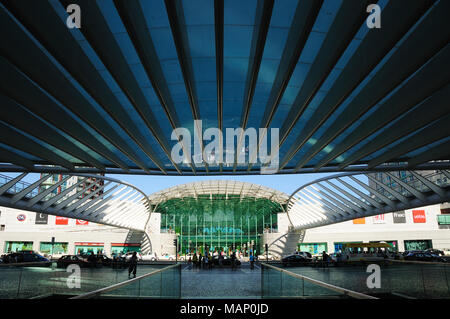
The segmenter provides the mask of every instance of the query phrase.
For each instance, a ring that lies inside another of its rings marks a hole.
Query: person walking
[[[250,262],[250,269],[253,270],[254,268],[254,255],[252,254],[251,253],[249,258]]]
[[[327,251],[323,251],[322,256],[322,266],[324,267],[328,267],[328,257],[329,257],[327,253],[325,252]]]
[[[130,262],[128,272],[129,279],[132,272],[135,279],[136,276],[137,266],[137,256],[136,252],[133,252],[132,257],[131,255]]]
[[[236,270],[236,255],[234,251],[231,256],[231,261],[232,271]]]
[[[196,251],[193,255],[192,261],[193,263],[193,269],[197,268],[197,264],[198,258],[197,259],[197,255]]]

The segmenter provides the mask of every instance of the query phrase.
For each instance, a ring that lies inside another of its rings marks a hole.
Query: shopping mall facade
[[[274,255],[282,255],[291,253],[296,250],[308,251],[314,254],[320,253],[325,250],[330,253],[340,250],[343,243],[384,241],[392,244],[393,248],[399,251],[432,248],[450,251],[450,238],[448,234],[450,227],[450,205],[445,203],[355,219],[339,223],[313,228],[298,232],[291,232],[288,214],[285,212],[288,195],[263,186],[247,183],[224,181],[210,181],[180,185],[148,196],[155,203],[146,233],[91,222],[83,220],[44,214],[7,207],[0,207],[0,253],[29,249],[49,254],[74,254],[82,252],[102,252],[107,255],[129,251],[154,251],[159,255],[167,253],[175,254],[174,238],[178,238],[178,254],[184,254],[195,251],[218,250],[228,251],[234,249],[247,253],[252,249],[258,254],[264,253],[265,244],[269,244],[269,252]],[[222,193],[220,187],[226,187],[227,191]]]

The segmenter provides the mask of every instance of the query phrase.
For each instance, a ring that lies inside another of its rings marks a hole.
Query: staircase
[[[151,243],[148,236],[147,236],[145,232],[141,231],[129,230],[125,241],[127,243],[140,243],[141,245],[141,254],[145,254],[152,251],[151,247]]]
[[[275,256],[281,257],[294,253],[297,249],[297,244],[303,241],[305,234],[305,230],[299,231],[292,231],[280,237],[271,243],[269,245],[269,253]]]

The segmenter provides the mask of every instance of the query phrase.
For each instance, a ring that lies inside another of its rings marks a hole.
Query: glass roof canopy
[[[182,137],[172,130],[185,127],[193,139],[199,135],[195,130],[194,120],[202,120],[201,134],[209,128],[258,128],[279,129],[279,173],[290,173],[415,168],[449,168],[450,131],[448,102],[450,97],[448,72],[442,72],[450,65],[450,32],[445,18],[450,6],[449,1],[411,0],[406,4],[393,0],[380,0],[382,27],[370,30],[366,25],[367,5],[376,1],[316,0],[246,0],[138,0],[134,1],[102,0],[19,1],[5,0],[0,5],[0,26],[4,31],[0,59],[0,170],[55,171],[185,175],[255,174],[261,171],[261,163],[242,163],[175,162],[170,153]],[[81,29],[68,29],[66,6],[77,3],[81,10]],[[194,142],[189,146],[183,142],[183,151],[194,153]],[[237,137],[234,150],[241,148]],[[403,163],[386,167],[385,163]]]
[[[212,201],[216,199],[234,200],[235,199],[239,200],[251,198],[255,200],[265,199],[270,201],[279,205],[286,205],[289,199],[289,195],[274,189],[264,186],[251,183],[229,180],[209,180],[177,185],[160,191],[148,196],[152,206],[156,207],[162,203],[165,203],[170,200],[177,199],[183,200],[187,198],[192,199],[208,199]]]

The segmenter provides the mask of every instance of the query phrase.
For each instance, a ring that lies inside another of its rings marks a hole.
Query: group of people
[[[213,261],[213,255],[210,253],[204,253],[206,254],[202,255],[199,253],[195,253],[192,257],[192,262],[195,270],[196,269],[212,269]],[[221,259],[222,260],[223,260],[223,256],[221,254],[219,257],[219,263]]]

